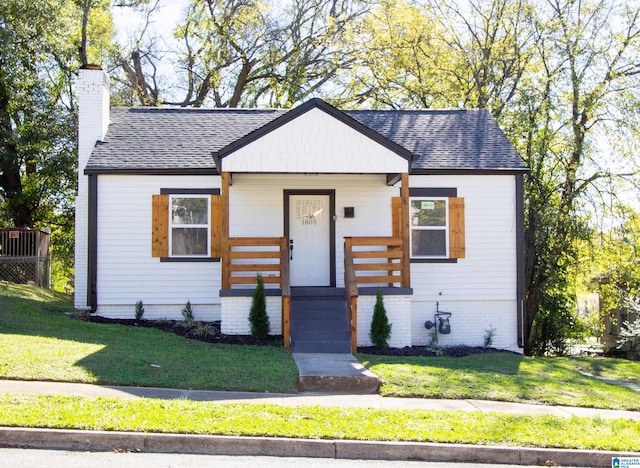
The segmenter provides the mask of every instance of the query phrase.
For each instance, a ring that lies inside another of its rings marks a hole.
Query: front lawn
[[[640,376],[640,363],[608,358],[532,358],[509,353],[486,353],[459,358],[441,357],[400,357],[359,354],[359,361],[382,379],[381,395],[390,396],[459,399],[476,399],[542,403],[560,405],[617,409],[640,410],[640,393],[620,385],[605,382],[587,374],[639,384]]]
[[[68,313],[73,310],[70,297],[30,286],[0,284],[0,378],[9,379],[42,380],[142,386],[154,386],[205,389],[286,392],[294,392],[297,381],[297,369],[288,351],[278,347],[215,345],[188,339],[153,329],[91,323],[74,318]]]
[[[289,407],[254,404],[226,404],[180,400],[167,401],[150,399],[126,400],[107,398],[85,398],[64,396],[0,395],[0,426],[6,426],[172,433],[283,437],[321,439],[414,441],[495,445],[624,451],[637,451],[640,438],[640,423],[628,420],[616,419],[513,415],[506,414],[416,410],[398,410],[363,408]]]

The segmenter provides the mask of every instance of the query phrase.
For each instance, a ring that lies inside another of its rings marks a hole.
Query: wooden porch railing
[[[344,266],[344,274],[345,292],[347,308],[347,313],[350,331],[351,347],[351,353],[357,353],[357,310],[358,290],[355,273],[352,253],[351,249],[347,248],[347,242],[345,239]]]
[[[285,348],[289,349],[290,333],[290,288],[288,242],[286,237],[235,237],[226,239],[226,247],[223,253],[223,274],[222,285],[223,289],[229,289],[234,285],[255,285],[258,272],[262,276],[264,284],[276,284],[281,288],[282,304],[282,331]]]
[[[357,308],[358,284],[385,284],[392,286],[398,284],[402,287],[410,287],[405,263],[409,260],[404,258],[402,237],[345,237],[344,251],[345,273],[345,292],[347,304],[347,310],[351,333],[351,345],[353,354],[357,351]]]

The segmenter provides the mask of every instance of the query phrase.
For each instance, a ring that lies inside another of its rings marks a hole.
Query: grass
[[[286,437],[321,439],[416,441],[581,449],[627,451],[637,450],[637,442],[640,438],[640,423],[627,420],[612,420],[547,416],[518,416],[495,413],[480,414],[476,413],[417,410],[385,410],[364,408],[284,407],[275,405],[227,404],[181,400],[166,401],[153,399],[123,400],[108,398],[86,398],[63,396],[50,397],[29,395],[0,395],[0,425],[5,426],[172,433]]]
[[[0,284],[0,378],[10,379],[43,380],[108,384],[253,391],[286,392],[296,391],[297,369],[289,352],[282,348],[270,347],[215,345],[187,339],[168,333],[152,329],[92,323],[72,318],[68,313],[72,308],[70,298],[65,295],[28,286]]]
[[[637,384],[640,377],[640,363],[608,358],[532,358],[509,353],[486,353],[461,358],[433,357],[403,357],[359,355],[359,360],[382,380],[381,393],[387,396],[462,399],[479,399],[522,402],[615,409],[640,410],[640,393],[620,385],[610,383],[585,375],[585,373]]]
[[[418,441],[624,451],[636,450],[640,434],[640,422],[609,419],[414,410],[385,410],[366,408],[283,407],[275,405],[225,404],[179,400],[88,398],[65,396],[19,395],[0,395],[0,426],[129,431],[335,439]],[[69,317],[70,297],[32,287],[0,284],[0,378],[67,381],[129,385],[292,392],[298,374],[289,353],[280,348],[214,345],[191,340],[156,330],[86,322]],[[637,383],[640,373],[638,363],[606,359],[532,359],[506,353],[455,358],[407,358],[361,355],[360,359],[384,379],[383,394],[388,395],[530,401],[602,407],[638,408],[638,395],[630,390],[587,377],[585,373]]]

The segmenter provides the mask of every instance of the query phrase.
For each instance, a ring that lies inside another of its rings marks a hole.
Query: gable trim
[[[339,121],[410,162],[412,161],[413,155],[410,151],[386,137],[369,127],[363,124],[322,100],[318,98],[314,98],[289,111],[283,115],[277,118],[217,151],[212,153],[217,168],[221,168],[221,160],[225,157],[244,147],[290,122],[313,109],[319,109]]]

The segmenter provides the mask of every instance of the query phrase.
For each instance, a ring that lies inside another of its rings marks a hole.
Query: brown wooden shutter
[[[153,195],[152,200],[152,257],[168,257],[168,235],[169,213],[169,195]]]
[[[392,197],[392,237],[401,237],[402,233],[402,197]]]
[[[465,258],[465,229],[464,206],[464,198],[455,197],[451,197],[448,199],[449,203],[449,257],[457,259],[460,258]]]
[[[211,216],[210,223],[211,221],[210,229],[211,237],[210,241],[211,245],[210,252],[210,257],[219,258],[222,256],[222,199],[221,195],[211,195]]]

